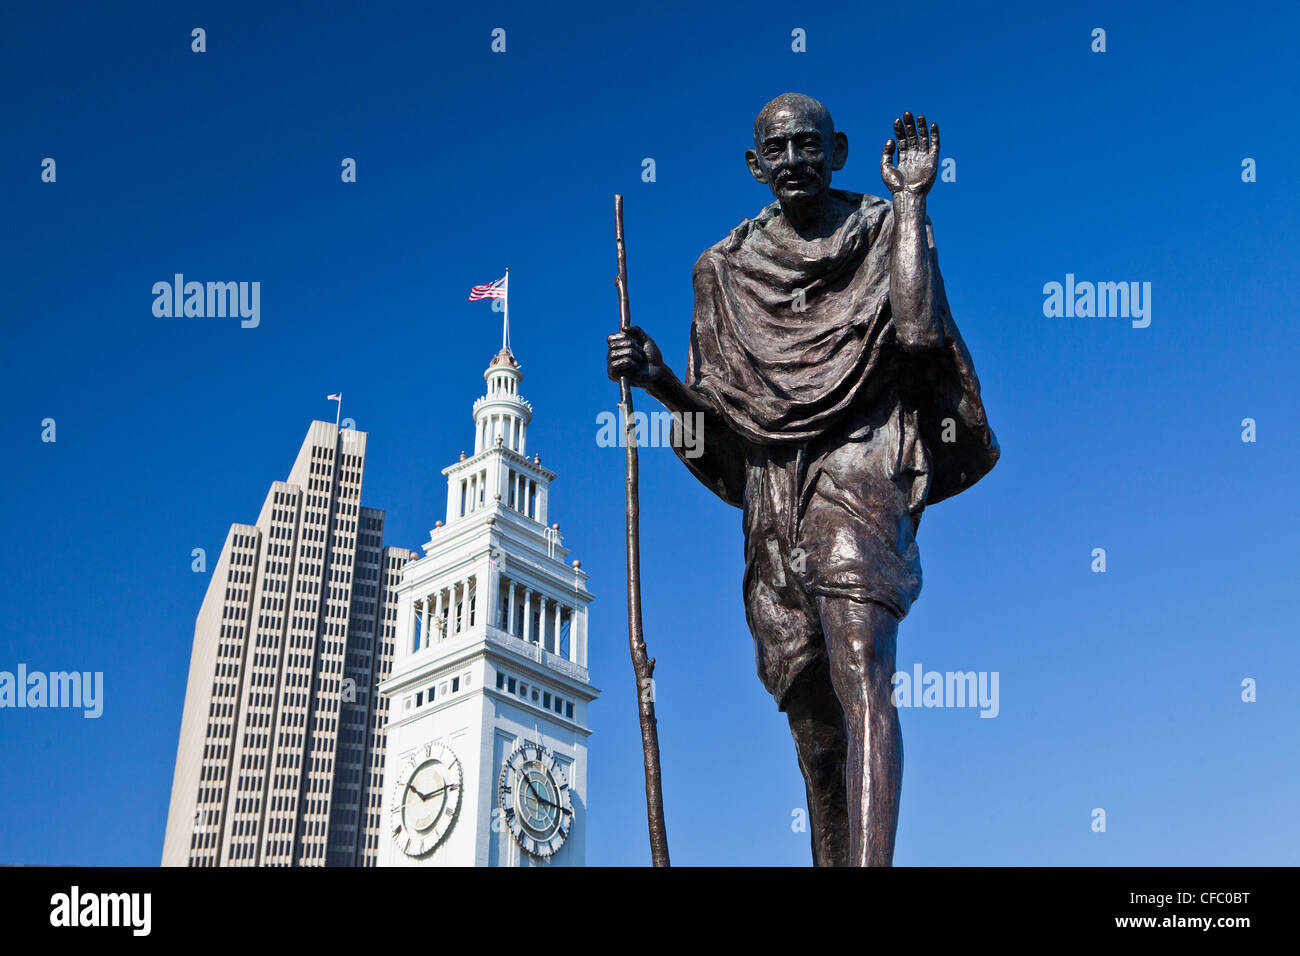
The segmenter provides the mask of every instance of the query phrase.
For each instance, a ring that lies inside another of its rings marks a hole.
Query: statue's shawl
[[[895,342],[889,296],[893,217],[891,203],[878,197],[832,190],[833,196],[856,207],[835,233],[821,242],[821,255],[809,258],[810,243],[789,244],[769,228],[780,207],[775,202],[702,254],[694,269],[695,302],[686,381],[716,412],[733,436],[704,435],[710,453],[694,459],[682,458],[701,480],[728,502],[740,506],[743,489],[743,448],[734,440],[771,445],[813,442],[893,389],[909,396],[931,461],[930,504],[968,488],[993,467],[1000,450],[986,420],[973,363],[949,312],[928,218],[925,225],[945,340],[941,347],[906,353]]]

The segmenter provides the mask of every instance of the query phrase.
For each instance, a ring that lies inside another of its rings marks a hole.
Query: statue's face
[[[824,115],[819,117],[812,111],[792,107],[779,109],[761,125],[754,150],[747,151],[747,160],[756,179],[767,184],[775,196],[784,204],[804,204],[813,201],[829,188],[833,169],[841,168],[847,151],[847,140],[843,135],[835,132]]]

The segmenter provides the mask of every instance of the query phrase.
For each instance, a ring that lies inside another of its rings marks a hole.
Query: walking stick
[[[647,815],[652,862],[655,867],[670,867],[663,807],[659,748],[655,710],[653,674],[656,659],[648,658],[642,627],[639,563],[639,508],[637,438],[633,412],[631,391],[626,375],[620,378],[620,407],[624,428],[627,470],[626,485],[627,505],[627,591],[629,642],[632,661],[637,680],[638,707],[644,762]],[[615,217],[618,272],[616,281],[620,310],[620,330],[626,332],[630,325],[630,310],[628,294],[621,194],[615,194]]]

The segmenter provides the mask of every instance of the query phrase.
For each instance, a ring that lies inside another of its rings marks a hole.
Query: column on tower
[[[531,604],[532,590],[526,587],[523,590],[523,613],[522,632],[521,637],[526,642],[532,642],[531,627]]]
[[[403,612],[406,618],[407,628],[407,633],[411,635],[414,643],[411,649],[413,651],[418,650],[418,639],[416,636],[416,614],[415,601],[407,599]]]
[[[578,650],[580,638],[581,621],[585,615],[576,605],[570,609],[570,645],[568,655],[568,660],[576,664],[578,660]]]
[[[503,501],[506,497],[505,491],[504,476],[506,470],[503,466],[503,458],[499,455],[492,455],[489,464],[489,487],[492,493],[491,499],[495,499],[498,495]],[[489,500],[489,506],[494,504],[493,500]]]
[[[539,594],[538,605],[538,637],[537,644],[543,649],[549,649],[549,634],[547,608],[548,603],[548,599],[545,594]]]
[[[491,563],[489,558],[489,562],[485,577],[481,577],[480,580],[485,580],[487,586],[481,600],[477,602],[477,611],[484,625],[485,632],[487,626],[496,624],[499,601],[500,578]]]
[[[510,580],[507,599],[507,610],[506,625],[505,629],[508,634],[514,634],[515,608],[515,582]]]
[[[558,599],[554,601],[555,609],[554,620],[553,653],[559,655],[561,648],[561,629],[563,606]]]
[[[479,609],[482,589],[478,586],[482,576],[476,573],[468,576],[466,587],[465,616],[465,628],[466,632],[477,623],[477,616]]]

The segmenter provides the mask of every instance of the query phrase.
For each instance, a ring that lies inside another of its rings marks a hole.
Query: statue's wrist
[[[896,215],[904,215],[925,216],[925,194],[909,192],[906,188],[893,195],[893,203]]]

